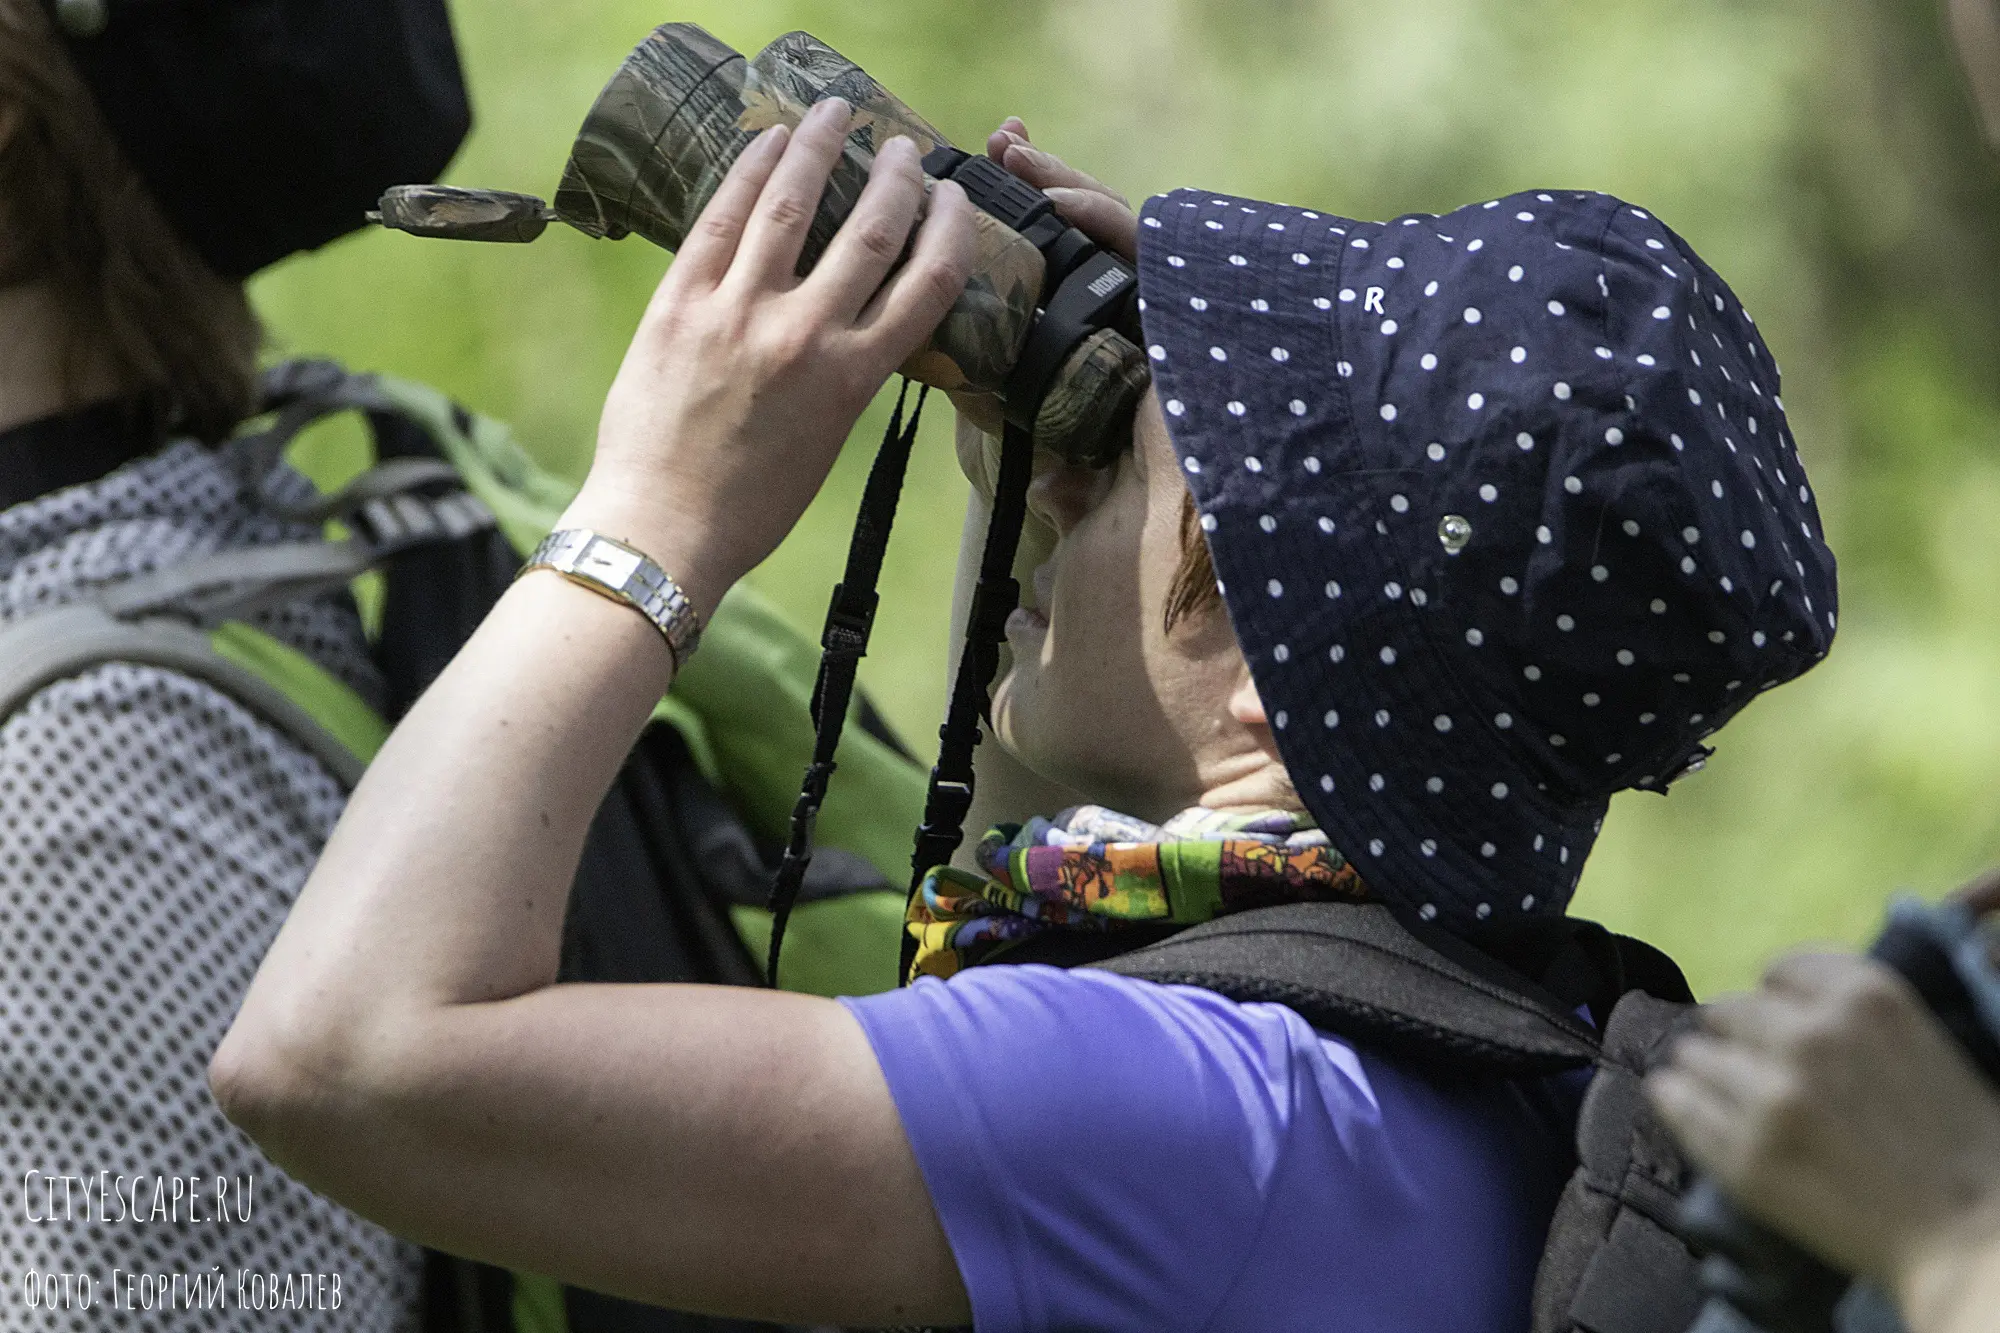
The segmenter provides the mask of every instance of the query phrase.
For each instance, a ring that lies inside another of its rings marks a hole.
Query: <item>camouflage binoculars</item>
[[[1058,218],[1048,198],[984,157],[961,151],[856,65],[803,31],[787,34],[748,59],[693,24],[665,24],[634,49],[603,90],[579,132],[551,207],[536,196],[431,185],[397,186],[383,196],[377,221],[417,235],[493,241],[531,242],[554,220],[608,240],[635,233],[668,250],[677,250],[733,162],[760,130],[779,124],[795,125],[815,101],[838,96],[855,109],[853,127],[811,224],[798,271],[808,272],[858,200],[877,147],[900,134],[917,143],[927,178],[957,180],[977,207],[978,253],[966,290],[927,343],[902,368],[911,378],[947,391],[989,395],[1001,403],[1008,424],[1069,461],[1091,466],[1108,465],[1127,444],[1133,411],[1151,380],[1138,328],[1135,272]]]

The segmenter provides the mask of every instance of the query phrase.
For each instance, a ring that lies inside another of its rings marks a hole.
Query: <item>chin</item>
[[[992,693],[991,736],[1009,756],[1042,780],[1074,787],[1080,782],[1077,767],[1064,752],[1064,741],[1072,745],[1087,738],[1064,734],[1064,730],[1040,708],[1035,671],[1011,665],[1000,677]]]
[[[1040,776],[1044,776],[1031,757],[1032,746],[1022,743],[1034,734],[1034,711],[1030,698],[1032,690],[1020,680],[1024,672],[1007,662],[992,689],[989,734],[1008,755]]]
[[[1008,755],[1039,779],[1066,788],[1080,801],[1118,805],[1108,793],[1123,789],[1127,784],[1104,772],[1106,753],[1104,738],[1091,725],[1079,725],[1076,717],[1066,720],[1046,707],[1045,685],[1031,668],[1025,671],[1017,667],[1006,672],[992,691],[992,737]],[[1052,816],[1054,810],[1035,812]]]

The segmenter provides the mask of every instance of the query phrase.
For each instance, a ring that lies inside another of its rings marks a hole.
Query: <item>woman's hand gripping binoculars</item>
[[[533,196],[435,186],[394,187],[381,198],[380,222],[419,235],[498,241],[532,241],[554,220],[601,239],[636,233],[678,254],[611,390],[592,474],[566,521],[624,532],[670,568],[704,610],[781,539],[817,489],[862,405],[892,370],[953,395],[1000,436],[998,469],[970,469],[991,502],[960,657],[912,862],[918,871],[951,858],[972,796],[974,748],[1018,585],[1014,572],[1036,457],[1103,470],[1129,448],[1133,418],[1152,381],[1139,327],[1133,220],[1123,200],[1033,149],[1017,121],[1004,126],[981,156],[963,152],[848,59],[805,33],[788,33],[748,59],[691,24],[666,24],[648,35],[611,78],[580,129],[551,207]],[[881,559],[923,399],[920,392],[907,419],[900,401],[865,491],[846,570],[829,607],[815,717],[816,741],[771,899],[774,922],[767,974],[775,979],[786,918],[809,860],[812,822],[831,772],[857,660],[867,649]]]
[[[693,24],[667,24],[651,33],[615,72],[580,129],[552,206],[531,195],[427,185],[397,187],[384,194],[377,218],[383,225],[421,235],[493,241],[532,241],[554,220],[603,239],[635,233],[678,252],[728,169],[759,132],[774,126],[796,126],[811,107],[827,98],[843,98],[854,110],[846,141],[810,211],[795,263],[800,276],[811,271],[855,207],[877,152],[898,137],[916,144],[927,185],[954,180],[976,206],[970,278],[931,334],[901,365],[913,380],[995,405],[1004,421],[1065,460],[1101,466],[1123,449],[1135,407],[1151,381],[1146,356],[1138,349],[1137,280],[1128,243],[1120,253],[1065,221],[1028,172],[1013,173],[989,157],[966,154],[848,59],[804,32],[786,34],[748,60]]]
[[[1138,217],[1122,194],[1032,143],[1026,125],[1019,117],[1009,117],[987,138],[987,158],[1048,196],[1060,218],[1108,253],[1136,266]],[[995,394],[960,389],[949,394],[961,420],[955,441],[961,467],[988,506],[992,503],[998,471],[1000,437],[1005,425],[1004,404]],[[1100,465],[1115,458],[1117,441],[1093,461]],[[1048,544],[1032,532],[1023,534],[1024,547]],[[1045,461],[1070,462],[1059,456]]]

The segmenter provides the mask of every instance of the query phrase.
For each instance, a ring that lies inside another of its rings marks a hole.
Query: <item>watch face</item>
[[[624,550],[600,540],[591,542],[576,558],[575,572],[601,581],[614,588],[623,588],[639,567],[642,557],[636,553]]]

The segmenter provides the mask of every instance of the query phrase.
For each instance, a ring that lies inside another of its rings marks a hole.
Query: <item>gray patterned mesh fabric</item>
[[[111,664],[47,687],[0,725],[0,1159],[8,1168],[8,1206],[0,1212],[0,1326],[78,1331],[125,1327],[389,1330],[415,1329],[420,1253],[289,1180],[214,1108],[204,1067],[345,801],[341,787],[304,751],[212,687],[156,668]],[[0,621],[72,600],[107,581],[219,549],[313,536],[256,511],[230,455],[182,444],[100,481],[0,512]],[[382,694],[353,607],[341,597],[260,616],[260,628],[310,654],[372,701]],[[200,1177],[205,1221],[103,1220],[130,1207],[98,1195],[98,1177]],[[339,1274],[340,1310],[239,1308],[240,1271],[266,1275]],[[173,1306],[172,1276],[221,1274],[224,1308],[116,1309],[112,1272],[164,1280]],[[70,1220],[35,1223],[14,1193],[28,1171],[92,1179],[87,1212],[81,1185],[70,1187]],[[95,1285],[93,1309],[24,1310],[23,1274],[87,1273]],[[254,1179],[249,1220],[213,1220],[215,1177]],[[305,479],[285,473],[271,489],[299,494]]]

